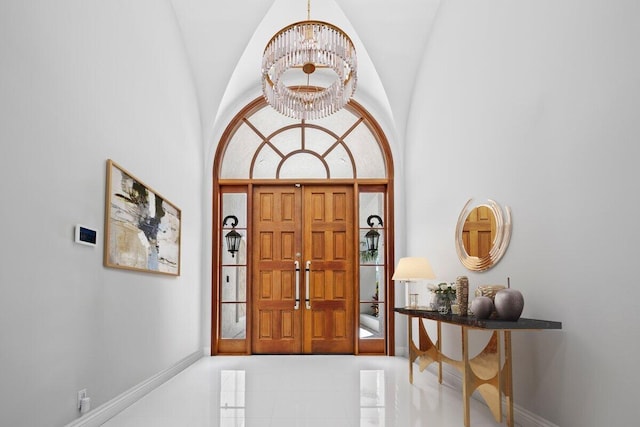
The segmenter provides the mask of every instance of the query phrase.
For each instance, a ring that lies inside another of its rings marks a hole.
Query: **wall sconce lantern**
[[[237,217],[233,215],[229,215],[224,218],[223,223],[223,227],[225,227],[227,223],[227,220],[231,220],[232,230],[227,233],[225,237],[227,243],[228,251],[234,257],[236,252],[238,252],[242,238],[241,234],[238,233],[235,229],[238,223]]]
[[[367,219],[367,223],[371,228],[365,235],[367,249],[372,256],[376,256],[378,249],[378,245],[379,241],[380,233],[373,228],[373,219],[378,219],[378,226],[383,226],[383,222],[380,216],[376,215],[370,215]]]

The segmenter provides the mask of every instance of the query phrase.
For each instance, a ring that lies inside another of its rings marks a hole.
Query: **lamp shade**
[[[393,275],[392,280],[405,281],[410,281],[426,279],[434,279],[435,275],[428,260],[426,258],[418,257],[406,257],[400,259]]]

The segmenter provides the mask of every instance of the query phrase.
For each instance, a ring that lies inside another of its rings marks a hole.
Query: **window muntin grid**
[[[345,108],[337,113],[319,120],[298,121],[285,117],[267,105],[263,103],[257,108],[248,111],[237,121],[238,125],[228,138],[220,168],[219,179],[336,179],[387,178],[387,173],[384,154],[378,137],[368,124],[363,115],[353,108]]]

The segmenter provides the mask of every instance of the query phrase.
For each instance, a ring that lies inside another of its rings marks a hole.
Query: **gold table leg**
[[[417,359],[420,371],[424,371],[429,364],[438,362],[438,380],[442,384],[442,363],[450,364],[462,373],[463,415],[464,427],[470,427],[470,399],[474,391],[478,390],[488,406],[497,422],[502,423],[502,394],[506,400],[506,415],[507,427],[514,427],[511,340],[511,331],[507,330],[503,331],[494,330],[485,348],[477,355],[470,359],[468,334],[469,328],[461,326],[462,360],[453,360],[442,353],[441,342],[441,322],[437,321],[437,340],[434,345],[427,333],[421,318],[417,317],[419,341],[418,346],[413,341],[413,316],[408,316],[409,368],[409,381],[413,384],[413,364]],[[504,363],[501,367],[502,352],[504,351]]]
[[[441,322],[437,320],[437,338],[436,347],[438,355],[442,355],[441,347],[442,343],[441,338]],[[442,384],[442,360],[439,356],[438,359],[438,379],[440,384]]]
[[[463,381],[464,417],[465,427],[469,427],[469,403],[472,393],[477,390],[486,402],[496,421],[501,423],[503,418],[502,409],[502,394],[506,398],[507,427],[514,427],[513,406],[511,336],[511,331],[502,331],[494,330],[489,341],[483,350],[475,358],[469,359],[468,335],[468,328],[462,327],[462,339],[463,361],[462,367]],[[502,352],[504,351],[504,363],[501,367]]]
[[[421,318],[410,316],[408,320],[408,325],[409,361],[409,379],[410,383],[413,383],[413,374],[414,370],[413,363],[417,360],[420,371],[422,371],[430,364],[436,362],[440,364],[440,383],[441,381],[441,367],[442,361],[440,357],[441,354],[439,340],[435,345],[431,340],[427,333]],[[413,340],[413,320],[417,318],[418,324],[418,344],[416,345]]]
[[[507,408],[506,409],[507,423],[508,427],[514,427],[513,409],[514,411],[513,395],[512,368],[511,339],[511,331],[507,330],[504,333],[505,360],[502,370],[502,380],[503,378],[502,390],[505,396]]]
[[[465,427],[470,427],[470,397],[473,391],[473,385],[471,381],[471,368],[469,364],[468,332],[467,328],[462,327],[462,361],[463,359],[462,371],[463,379],[462,377],[463,409],[463,420]]]
[[[408,315],[408,332],[409,354],[409,380],[410,384],[413,384],[413,364],[417,356],[413,342],[412,329],[413,317]]]

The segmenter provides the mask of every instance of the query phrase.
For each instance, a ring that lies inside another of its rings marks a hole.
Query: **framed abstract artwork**
[[[180,272],[181,211],[155,191],[110,159],[107,164],[104,254],[104,266],[109,267],[178,276]]]

